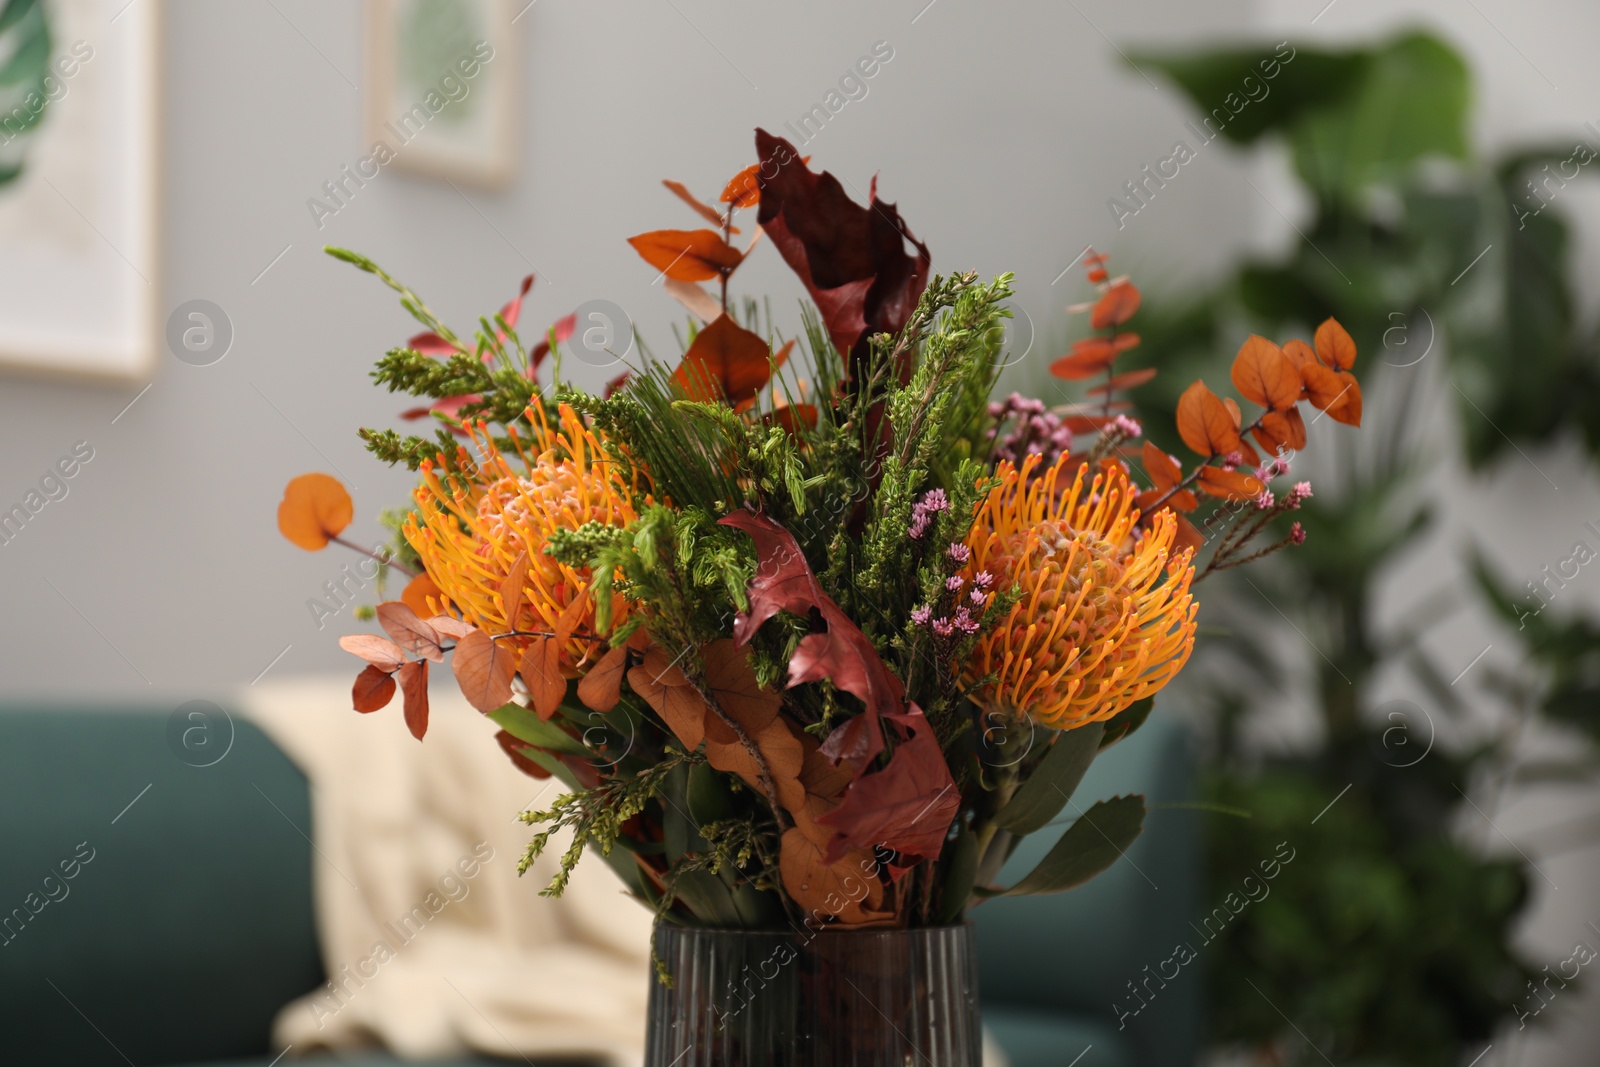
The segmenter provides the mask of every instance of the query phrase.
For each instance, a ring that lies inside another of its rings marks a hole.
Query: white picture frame
[[[49,63],[43,82],[17,88],[0,101],[0,149],[5,167],[20,164],[18,176],[0,186],[0,367],[8,371],[125,383],[148,376],[158,348],[158,189],[159,5],[151,0],[54,0],[42,6],[50,38]],[[4,49],[15,57],[16,41]]]
[[[514,178],[516,154],[517,67],[512,23],[516,16],[511,0],[368,0],[365,150],[376,165],[488,189],[504,189]]]

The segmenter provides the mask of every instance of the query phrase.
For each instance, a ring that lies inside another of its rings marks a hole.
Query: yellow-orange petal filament
[[[1065,456],[1034,476],[1042,458],[1032,454],[1018,467],[1004,461],[996,471],[998,482],[979,506],[967,543],[971,554],[962,574],[969,584],[981,571],[990,574],[995,591],[1015,590],[1017,602],[978,642],[964,670],[969,686],[989,679],[973,695],[983,707],[1005,714],[1027,715],[1045,726],[1063,730],[1108,718],[1163,687],[1185,664],[1193,644],[1197,606],[1189,591],[1193,573],[1191,550],[1173,551],[1176,526],[1170,511],[1156,515],[1152,527],[1137,537],[1136,491],[1119,467],[1090,475],[1087,465],[1079,465],[1070,485],[1064,485]]]
[[[536,432],[530,441],[512,437],[522,469],[513,467],[481,424],[466,427],[479,457],[475,460],[463,449],[456,458],[461,475],[442,476],[434,463],[422,464],[422,482],[413,493],[417,507],[403,531],[444,598],[438,607],[458,612],[464,620],[493,635],[518,631],[575,632],[562,648],[562,667],[575,676],[606,647],[590,638],[594,633],[593,579],[586,569],[569,567],[544,552],[554,534],[593,522],[622,526],[634,521],[634,484],[625,479],[592,430],[566,404],[559,407],[557,425],[551,426],[539,403],[527,410]],[[521,605],[510,618],[502,585],[525,553],[527,560]],[[620,595],[612,595],[613,624],[626,620],[629,605]],[[520,650],[532,637],[506,639]]]

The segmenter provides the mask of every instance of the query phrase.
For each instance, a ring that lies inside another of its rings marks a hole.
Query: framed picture
[[[515,147],[516,68],[512,45],[512,20],[517,16],[510,0],[369,0],[369,39],[366,88],[368,149],[374,166],[402,170],[490,188],[501,188],[513,178]]]
[[[157,345],[157,65],[158,3],[116,0],[10,0],[0,22],[0,186],[0,364],[10,369],[118,380],[138,379],[149,371]]]

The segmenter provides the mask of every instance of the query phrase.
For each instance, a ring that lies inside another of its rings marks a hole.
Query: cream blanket
[[[351,711],[348,676],[265,683],[244,692],[240,706],[299,766],[311,782],[314,904],[328,985],[288,1004],[275,1019],[274,1040],[296,1052],[380,1044],[407,1058],[440,1058],[477,1052],[508,1057],[595,1056],[616,1067],[642,1064],[652,915],[629,896],[600,857],[586,857],[560,899],[537,896],[556,871],[567,842],[560,840],[520,879],[515,868],[534,830],[515,818],[521,810],[548,806],[564,787],[556,780],[533,780],[515,769],[492,739],[497,727],[466,704],[446,677],[432,687],[430,725],[425,741],[416,742],[402,724],[398,694],[390,707],[365,716]],[[985,1033],[984,1067],[1004,1067],[1005,1060]]]
[[[348,678],[299,680],[251,688],[242,707],[302,769],[312,784],[313,892],[322,953],[330,984],[287,1005],[275,1020],[274,1039],[300,1053],[317,1047],[344,1048],[379,1043],[408,1058],[457,1056],[472,1051],[511,1057],[592,1055],[618,1067],[642,1063],[652,918],[598,857],[585,858],[562,898],[541,898],[566,844],[560,841],[520,879],[515,868],[533,831],[514,817],[531,806],[547,807],[564,788],[554,780],[535,781],[515,769],[492,738],[497,728],[465,703],[446,678],[433,687],[431,722],[424,742],[413,739],[400,720],[400,700],[369,716],[352,712]]]

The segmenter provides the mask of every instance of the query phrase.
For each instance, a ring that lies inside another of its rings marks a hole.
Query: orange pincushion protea
[[[476,465],[464,464],[471,477],[442,479],[433,463],[422,465],[423,482],[413,493],[418,506],[403,531],[444,598],[435,608],[458,611],[464,620],[493,636],[519,630],[589,635],[569,638],[561,649],[564,669],[575,675],[606,647],[593,639],[595,610],[589,573],[562,564],[543,551],[554,533],[594,522],[624,526],[636,517],[632,504],[634,486],[625,480],[594,434],[568,405],[559,406],[559,427],[551,427],[540,404],[527,411],[539,434],[526,449],[516,441],[524,469],[517,471],[488,436],[482,424],[466,427],[482,458]],[[521,602],[508,619],[506,578],[525,565]],[[629,606],[621,596],[612,596],[612,623],[625,620]],[[520,650],[532,638],[509,640]]]
[[[969,684],[994,675],[974,696],[985,709],[1012,715],[1026,714],[1049,728],[1068,729],[1109,718],[1164,686],[1184,665],[1192,648],[1197,607],[1188,591],[1193,574],[1191,550],[1173,551],[1176,527],[1170,511],[1156,515],[1153,527],[1134,540],[1139,512],[1131,505],[1137,492],[1119,466],[1095,475],[1086,486],[1087,465],[1080,465],[1070,487],[1061,486],[1066,455],[1034,477],[1042,457],[1030,454],[1019,468],[1003,461],[996,473],[1000,480],[980,506],[967,542],[971,557],[963,573],[969,587],[974,576],[987,571],[999,592],[1015,587],[1021,597],[978,643],[965,670]]]

